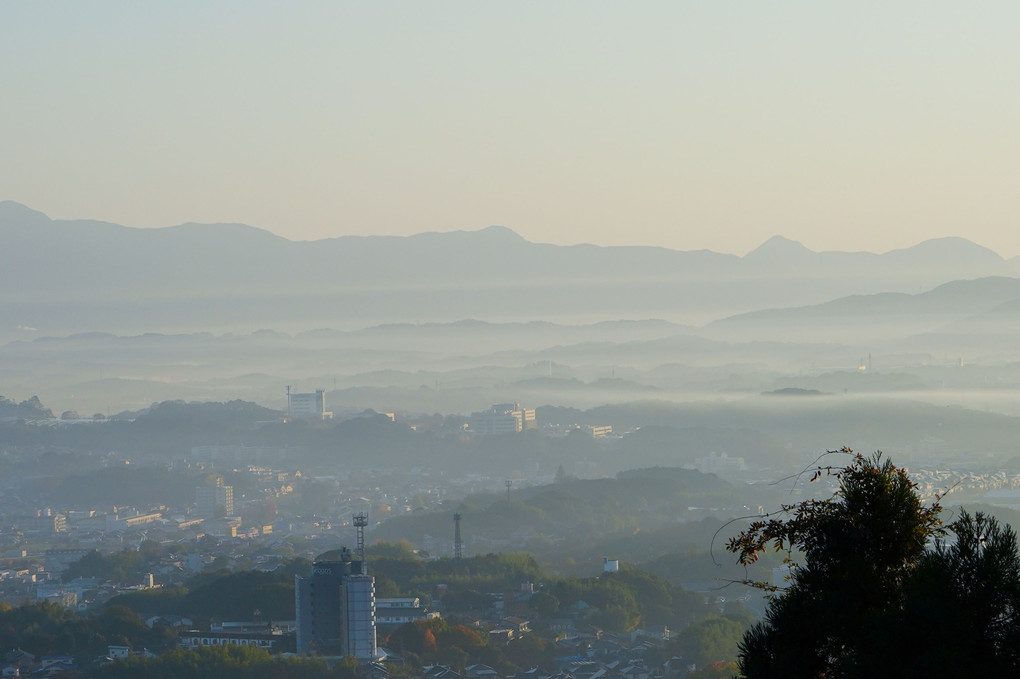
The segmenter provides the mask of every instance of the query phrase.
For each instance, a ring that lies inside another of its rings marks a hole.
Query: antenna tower
[[[460,513],[455,513],[454,516],[455,529],[454,546],[454,557],[459,560],[463,558],[463,547],[460,523],[462,517]]]
[[[509,504],[511,500],[510,492],[511,490],[512,481],[508,479],[505,482],[506,487],[507,491],[507,500]]]
[[[368,522],[367,519],[367,514],[364,512],[360,512],[356,514],[355,513],[353,523],[357,530],[357,553],[359,558],[363,563],[365,560],[365,549],[364,532]]]
[[[292,418],[291,405],[291,385],[286,385],[287,401],[287,421],[290,422]]]

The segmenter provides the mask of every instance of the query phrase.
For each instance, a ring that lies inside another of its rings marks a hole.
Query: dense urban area
[[[781,582],[789,569],[773,554],[747,568],[738,564],[723,546],[745,524],[730,520],[831,491],[833,480],[797,478],[776,484],[793,469],[810,469],[810,456],[755,464],[725,453],[693,458],[687,467],[654,466],[603,473],[610,460],[624,456],[638,463],[647,453],[632,447],[642,428],[627,431],[581,421],[555,425],[519,403],[497,404],[466,417],[401,418],[393,413],[365,412],[340,418],[328,410],[325,392],[292,393],[283,412],[246,402],[206,403],[163,402],[140,411],[106,415],[55,414],[36,398],[0,401],[2,553],[0,630],[7,674],[128,676],[180,674],[182,663],[200,665],[209,673],[276,676],[541,677],[567,673],[574,677],[699,677],[732,675],[738,642],[767,605],[752,582]],[[1012,516],[1020,472],[974,468],[966,473],[929,469],[910,471],[921,498],[997,504],[998,515]],[[441,450],[444,463],[416,463],[408,454]],[[328,608],[350,619],[323,622],[313,616]]]

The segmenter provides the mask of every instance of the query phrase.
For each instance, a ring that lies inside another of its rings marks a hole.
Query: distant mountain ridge
[[[863,339],[906,340],[916,335],[977,334],[1011,337],[1015,334],[1020,306],[1020,278],[992,276],[986,278],[952,281],[918,294],[884,293],[843,297],[822,304],[762,310],[739,314],[710,323],[702,330],[708,337],[731,339],[749,336],[767,340],[851,342]],[[912,345],[920,346],[915,338]]]
[[[544,319],[570,322],[657,317],[679,322],[702,322],[741,311],[817,303],[841,296],[889,291],[914,292],[953,280],[1012,274],[1013,266],[991,251],[963,239],[940,239],[882,254],[811,251],[800,244],[777,236],[744,257],[705,251],[679,251],[656,247],[561,246],[529,242],[506,227],[407,236],[347,236],[315,241],[291,241],[264,230],[240,224],[186,224],[145,230],[90,220],[56,220],[13,201],[0,202],[0,266],[6,274],[0,304],[9,325],[0,329],[0,340],[9,338],[17,325],[55,334],[96,330],[123,332],[251,329],[263,327],[359,327],[390,322],[423,321],[447,322],[468,317],[499,321]]]

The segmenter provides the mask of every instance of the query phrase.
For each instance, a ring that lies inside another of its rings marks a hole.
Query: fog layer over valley
[[[339,412],[377,411],[407,414],[466,414],[503,401],[584,408],[631,401],[728,402],[790,387],[858,398],[882,393],[1016,414],[1014,388],[1020,381],[1015,333],[1020,327],[1020,280],[1011,277],[1018,265],[963,239],[940,239],[886,254],[822,252],[776,237],[745,256],[636,247],[554,246],[527,242],[504,228],[406,237],[353,237],[296,243],[244,225],[187,225],[162,229],[138,229],[90,221],[54,221],[20,204],[0,202],[0,229],[6,246],[0,254],[9,282],[1,296],[5,322],[0,331],[0,381],[12,399],[38,395],[56,410],[111,414],[165,400],[251,400],[281,410],[287,383],[306,391],[326,389],[330,407]]]
[[[894,452],[903,465],[1012,465],[1020,411],[1020,358],[1014,338],[1020,326],[1020,279],[1008,275],[1016,264],[962,239],[944,239],[889,253],[816,253],[778,236],[743,258],[706,252],[685,253],[654,248],[559,247],[528,243],[503,227],[402,238],[348,238],[297,244],[244,225],[190,225],[144,230],[89,221],[54,221],[19,204],[0,203],[0,226],[12,245],[2,255],[16,275],[4,295],[6,341],[0,347],[0,379],[10,406],[36,396],[62,423],[92,421],[93,426],[51,432],[67,450],[115,451],[127,458],[146,453],[186,458],[195,446],[236,445],[258,448],[288,410],[287,387],[304,394],[320,389],[335,420],[319,423],[297,437],[274,433],[273,446],[307,451],[313,464],[324,465],[340,431],[357,431],[364,460],[342,464],[408,465],[541,482],[563,464],[569,473],[592,478],[638,467],[700,467],[744,480],[779,478],[829,447]],[[145,421],[154,404],[173,401],[257,403],[264,413],[231,434],[173,436],[126,447],[101,424],[104,417]],[[538,431],[515,437],[474,438],[470,416],[501,402],[537,409]],[[382,430],[350,428],[344,419],[390,413]],[[600,426],[597,440],[564,442],[563,435]],[[8,408],[7,420],[33,419]],[[497,461],[475,451],[502,450]],[[218,314],[206,305],[230,307],[231,313]],[[379,295],[411,306],[381,304]],[[358,325],[377,316],[392,322]],[[32,441],[21,429],[11,440]]]
[[[552,644],[553,626],[593,625],[612,634],[675,627],[679,644],[716,624],[729,625],[728,650],[668,650],[699,662],[734,654],[742,631],[765,611],[766,601],[747,582],[784,582],[782,553],[740,566],[725,545],[751,521],[797,502],[832,497],[850,451],[882,451],[910,471],[910,489],[926,502],[941,501],[952,518],[967,508],[1016,522],[1020,505],[1020,265],[964,239],[946,238],[883,254],[814,252],[778,235],[745,256],[636,247],[555,246],[528,242],[508,229],[293,242],[244,225],[187,225],[150,231],[88,221],[56,221],[9,201],[0,205],[0,261],[10,281],[0,296],[0,563],[0,603],[77,595],[81,609],[203,616],[202,626],[255,609],[282,621],[297,617],[296,580],[322,554],[366,543],[376,596],[411,599],[451,620],[510,621],[491,591]],[[645,592],[630,603],[599,591],[622,583]],[[530,667],[542,656],[527,652],[519,662]]]
[[[322,517],[341,531],[359,493],[371,506],[380,537],[433,540],[450,499],[497,515],[504,482],[509,480],[538,524],[514,537],[483,531],[497,548],[543,548],[551,559],[566,560],[579,529],[553,525],[552,499],[525,489],[609,479],[636,469],[668,469],[738,484],[709,500],[676,490],[676,506],[652,523],[622,521],[601,531],[664,530],[675,521],[721,520],[782,500],[770,483],[808,467],[821,451],[846,445],[862,451],[885,450],[901,464],[925,471],[932,494],[948,488],[967,501],[984,501],[989,492],[1009,491],[1020,465],[1020,356],[1014,339],[1020,326],[1020,280],[1012,277],[1017,264],[963,239],[943,239],[884,254],[815,252],[777,236],[745,256],[634,247],[557,246],[529,243],[502,226],[470,232],[292,242],[243,225],[196,225],[144,230],[86,221],[56,222],[19,204],[0,203],[0,228],[8,245],[0,255],[11,282],[2,295],[0,422],[11,514],[49,505],[77,511],[102,499],[70,491],[102,468],[176,469],[175,491],[151,497],[187,516],[192,477],[212,470],[237,474],[250,465],[302,475],[294,495],[282,501],[289,514]],[[495,404],[516,404],[536,417],[520,434],[483,433],[478,416]],[[288,420],[288,386],[295,395],[323,391],[323,406],[334,418]],[[262,519],[275,515],[253,489],[244,502]],[[405,525],[386,522],[420,510],[438,513]],[[941,475],[938,468],[969,476],[966,484]],[[111,498],[110,503],[138,504],[139,497]]]

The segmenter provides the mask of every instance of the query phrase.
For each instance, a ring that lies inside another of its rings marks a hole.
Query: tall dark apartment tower
[[[297,653],[335,656],[354,656],[360,661],[371,661],[377,659],[374,578],[368,574],[364,560],[355,558],[346,547],[320,555],[315,561],[310,576],[295,576],[295,594],[297,625]]]

